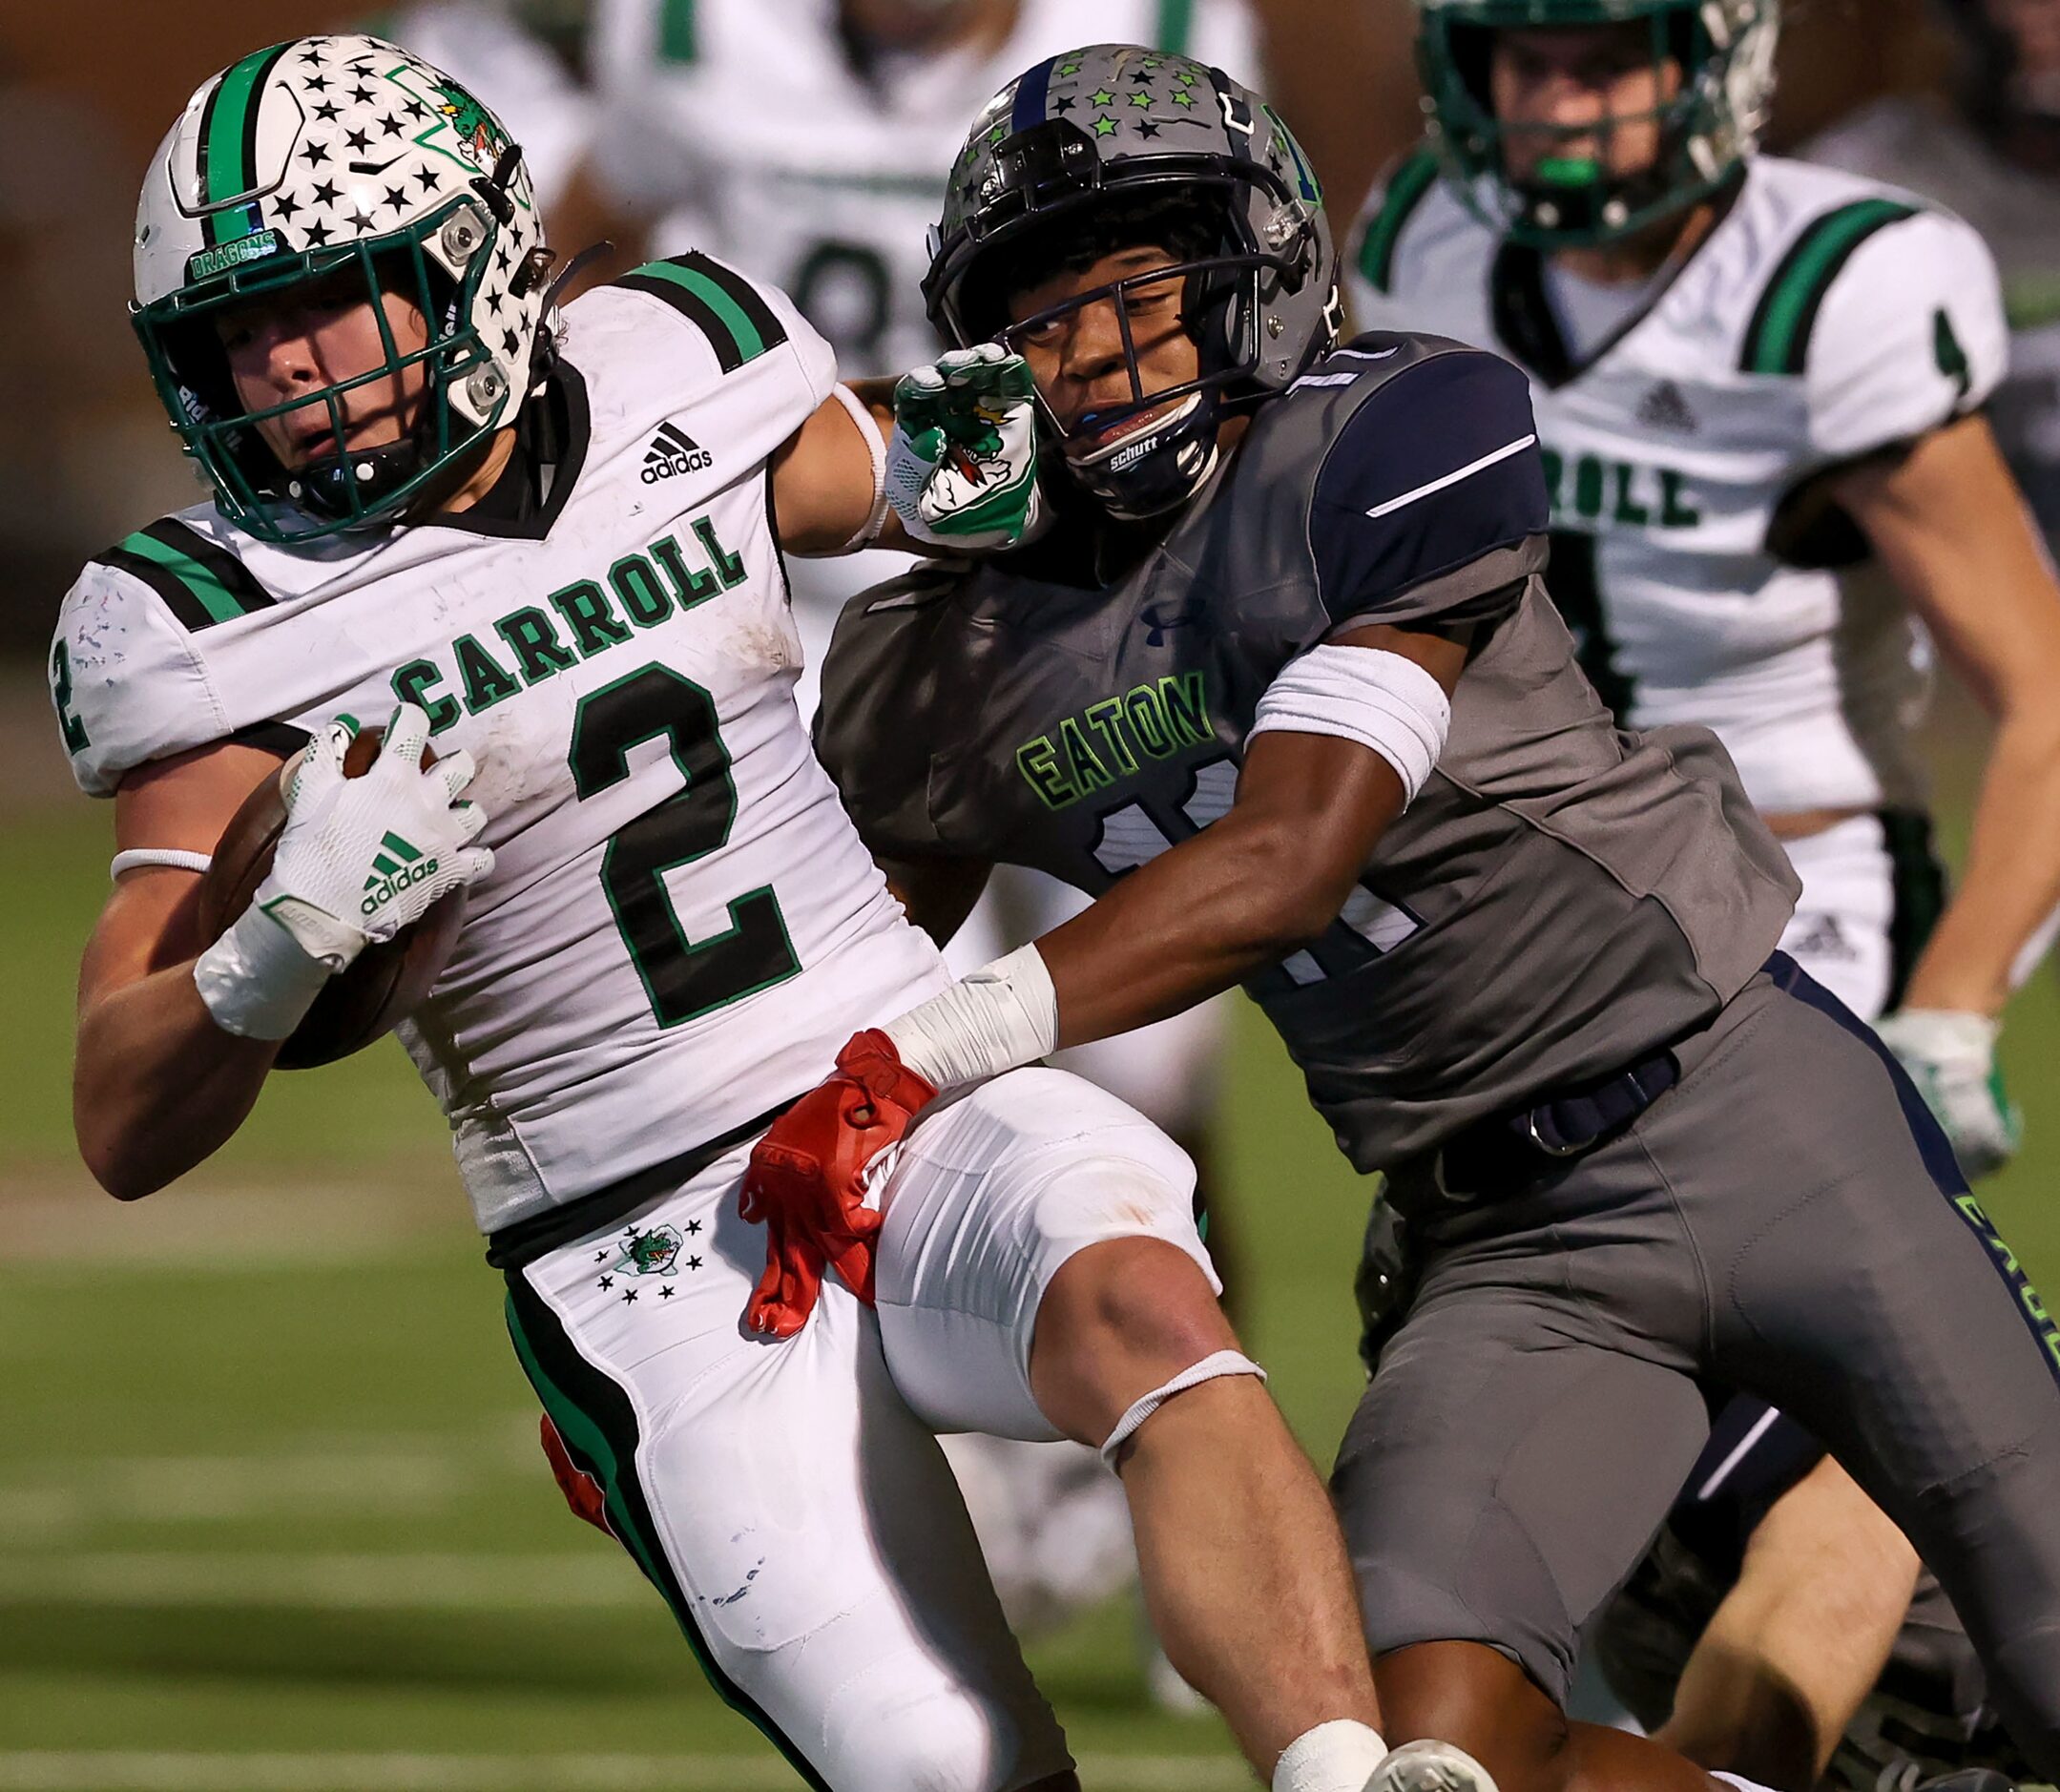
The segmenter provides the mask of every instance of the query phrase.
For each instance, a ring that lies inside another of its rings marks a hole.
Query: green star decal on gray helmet
[[[1072,475],[1119,514],[1145,514],[1186,496],[1213,464],[1215,433],[1223,411],[1282,392],[1335,339],[1339,325],[1334,254],[1320,183],[1290,130],[1267,102],[1220,72],[1183,56],[1132,45],[1096,45],[1036,63],[985,107],[953,164],[924,291],[931,319],[955,344],[1011,339],[1034,321],[1009,318],[1008,302],[1027,268],[1059,266],[1098,230],[1119,226],[1174,254],[1172,262],[1111,288],[1076,295],[1061,310],[1107,299],[1127,310],[1126,287],[1142,281],[1187,281],[1183,309],[1200,350],[1200,376],[1183,385],[1146,394],[1131,349],[1132,406],[1094,417],[1097,429],[1182,400],[1152,440],[1125,443],[1122,455],[1090,471],[1070,458]]]
[[[247,55],[201,86],[153,157],[137,206],[133,322],[173,425],[231,522],[260,539],[286,542],[389,522],[487,434],[513,416],[535,379],[549,257],[522,157],[489,110],[450,77],[380,38],[351,34],[301,37]],[[219,328],[230,311],[283,302],[313,283],[371,302],[385,355],[374,368],[260,411],[246,411],[230,377]],[[345,440],[349,392],[388,380],[425,387],[414,432],[404,442],[353,450]],[[330,450],[291,472],[276,459],[256,426],[306,406],[326,409]],[[398,296],[419,310],[428,328],[425,346],[404,350],[395,339],[387,301]]]
[[[1600,243],[1631,235],[1723,189],[1755,145],[1772,98],[1779,0],[1419,0],[1419,63],[1430,111],[1430,137],[1446,177],[1468,208],[1514,240],[1543,249]],[[1624,28],[1644,25],[1657,91],[1664,95],[1678,71],[1677,91],[1654,111],[1577,127],[1524,126],[1523,135],[1558,138],[1523,159],[1523,174],[1514,173],[1508,151],[1514,130],[1496,115],[1488,89],[1494,32],[1521,29]],[[1654,162],[1633,174],[1613,177],[1595,144],[1628,124],[1655,124],[1660,145]]]

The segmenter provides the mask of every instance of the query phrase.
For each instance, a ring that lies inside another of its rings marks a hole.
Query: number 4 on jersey
[[[1142,801],[1134,801],[1103,816],[1093,856],[1103,870],[1116,876],[1152,860],[1174,844],[1176,838],[1189,838],[1220,818],[1231,807],[1239,768],[1235,761],[1225,757],[1195,767],[1191,792],[1176,813],[1162,823]],[[1361,885],[1351,892],[1337,922],[1311,947],[1291,956],[1254,984],[1279,977],[1298,987],[1349,973],[1397,947],[1420,928],[1417,918]]]

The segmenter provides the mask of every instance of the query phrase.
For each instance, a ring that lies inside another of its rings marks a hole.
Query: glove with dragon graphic
[[[969,552],[991,552],[1018,547],[1041,534],[1051,518],[1038,491],[1034,383],[1027,362],[997,344],[986,344],[946,352],[938,361],[903,376],[892,394],[896,422],[887,455],[884,490],[907,534],[932,546]]]

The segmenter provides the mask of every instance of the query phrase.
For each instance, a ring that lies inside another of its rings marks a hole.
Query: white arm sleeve
[[[1985,404],[2008,369],[2008,335],[1995,262],[1984,240],[1969,225],[1946,212],[1925,211],[1877,233],[1862,245],[1829,289],[1811,336],[1806,375],[1811,446],[1828,461],[1844,461],[1921,437]]]
[[[1373,648],[1323,643],[1287,663],[1261,697],[1247,740],[1271,730],[1328,736],[1353,740],[1387,761],[1403,781],[1406,802],[1412,801],[1436,765],[1449,727],[1450,704],[1445,690],[1429,673],[1400,655]]]

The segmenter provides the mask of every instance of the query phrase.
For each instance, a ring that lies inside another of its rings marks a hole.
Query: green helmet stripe
[[[1394,258],[1399,240],[1411,215],[1438,179],[1439,164],[1431,151],[1420,151],[1404,163],[1390,180],[1384,203],[1369,225],[1357,260],[1361,275],[1381,293],[1390,292]]]
[[[200,126],[198,150],[205,203],[219,205],[248,192],[257,184],[255,151],[260,103],[264,80],[290,45],[281,43],[248,55],[226,71],[208,102]],[[215,244],[243,237],[258,228],[255,206],[211,212],[205,220],[208,242]]]
[[[1153,40],[1153,48],[1176,54],[1187,54],[1191,36],[1194,6],[1192,0],[1159,0],[1156,24]]]
[[[1859,201],[1838,209],[1809,225],[1784,257],[1758,305],[1745,337],[1739,370],[1751,374],[1799,376],[1806,370],[1808,348],[1820,310],[1832,283],[1860,246],[1880,230],[1915,215],[1912,206],[1878,198]]]

